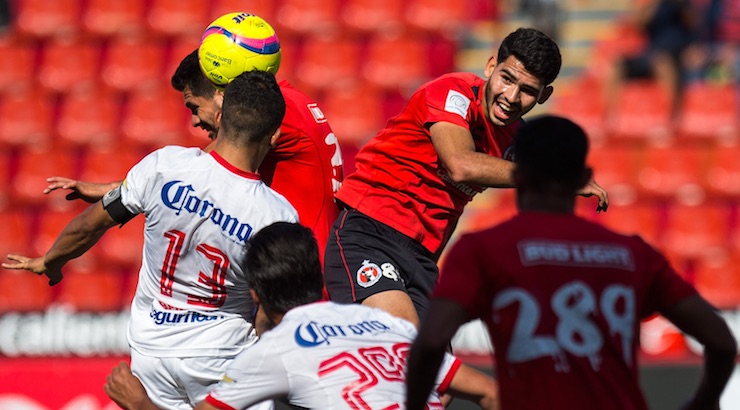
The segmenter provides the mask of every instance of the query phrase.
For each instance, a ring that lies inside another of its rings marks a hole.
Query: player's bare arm
[[[704,346],[704,365],[702,378],[698,389],[693,398],[683,409],[689,410],[698,409],[718,409],[720,397],[734,369],[737,352],[737,344],[725,321],[717,315],[713,307],[699,295],[695,295],[686,299],[667,310],[661,313],[682,331],[692,336]]]
[[[81,199],[89,203],[93,203],[99,200],[109,191],[120,185],[122,181],[117,181],[106,183],[97,183],[81,181],[59,176],[53,176],[46,179],[49,184],[43,191],[44,195],[59,189],[72,190],[66,196],[67,200]]]
[[[108,377],[104,386],[104,390],[107,396],[123,409],[128,410],[159,410],[159,408],[152,403],[139,379],[134,375],[127,364],[123,362],[116,366]]]
[[[466,399],[477,403],[482,409],[491,410],[500,410],[500,403],[498,393],[498,384],[493,378],[469,366],[462,364],[453,377],[447,393],[454,397]]]
[[[441,299],[433,299],[430,303],[429,309],[426,316],[428,320],[423,321],[420,327],[419,332],[412,346],[407,362],[407,410],[422,410],[426,408],[426,401],[435,383],[436,375],[450,341],[458,329],[467,319],[467,315],[464,309],[456,303]],[[450,387],[450,391],[464,391],[466,386],[456,383],[454,377]],[[478,402],[482,406],[485,400],[489,400],[484,397]]]
[[[54,285],[62,280],[62,267],[70,260],[80,256],[93,246],[108,229],[117,224],[104,208],[100,201],[90,206],[71,221],[61,232],[49,250],[44,256],[33,258],[21,255],[12,254],[7,256],[14,263],[3,263],[2,268],[27,270],[39,274],[45,274],[49,279],[49,285]]]

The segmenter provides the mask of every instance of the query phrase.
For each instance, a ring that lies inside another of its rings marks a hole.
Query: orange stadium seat
[[[194,35],[199,37],[210,22],[209,17],[209,3],[201,0],[151,0],[146,14],[147,22],[150,32],[168,36]]]
[[[740,103],[738,99],[738,93],[736,84],[716,85],[701,83],[694,83],[687,87],[681,99],[680,114],[678,115],[677,128],[678,136],[682,138],[694,138],[715,140],[719,141],[726,140],[737,140],[740,129]]]
[[[401,0],[346,0],[341,7],[340,14],[343,23],[346,28],[362,33],[400,33],[404,28],[405,23],[403,19],[404,7],[404,2]]]
[[[422,37],[410,37],[406,36],[393,38],[381,36],[373,36],[370,41],[365,57],[362,74],[367,81],[382,88],[391,89],[398,89],[406,91],[416,88],[430,78],[427,52],[428,48],[427,42]]]
[[[515,199],[515,191],[512,189],[495,190],[495,194],[489,196],[490,200],[484,202],[477,198],[474,202],[482,205],[469,207],[463,217],[462,224],[459,228],[457,234],[461,234],[467,231],[476,231],[485,229],[501,223],[515,216],[518,212]]]
[[[53,299],[53,289],[48,284],[48,280],[30,272],[24,271],[14,271],[2,269],[0,272],[0,313],[17,312],[29,312],[42,311],[50,304]]]
[[[0,36],[0,53],[3,57],[0,61],[0,92],[7,93],[29,88],[35,80],[36,76],[36,72],[33,68],[37,66],[37,47],[35,43],[19,36],[13,36],[6,34]]]
[[[662,238],[662,245],[668,252],[688,258],[693,258],[718,251],[727,246],[730,239],[730,233],[729,229],[731,209],[724,204],[708,203],[697,205],[685,205],[673,203],[667,208],[666,217],[666,224]]]
[[[99,36],[126,35],[132,33],[139,32],[145,29],[143,22],[146,4],[146,0],[133,0],[121,1],[99,0],[87,0],[82,16],[82,26],[88,33]]]
[[[273,24],[278,34],[287,36],[336,32],[340,28],[339,19],[339,0],[316,0],[312,1],[298,0],[282,0],[277,7],[275,18],[276,23]]]
[[[137,90],[130,94],[128,99],[124,106],[120,132],[124,138],[123,143],[138,147],[151,149],[173,144],[181,144],[185,142],[185,136],[182,123],[183,115],[182,98],[179,92],[164,84]]]
[[[639,235],[647,242],[652,245],[658,247],[661,243],[661,234],[664,226],[665,212],[663,208],[659,204],[648,201],[642,201],[624,205],[614,204],[610,204],[607,212],[603,212],[590,219],[595,222],[624,235]]]
[[[638,176],[640,194],[647,196],[674,197],[683,202],[692,203],[701,202],[706,194],[706,188],[704,184],[704,175],[707,166],[708,150],[701,146],[672,145],[663,147],[649,147],[644,151],[644,155]]]
[[[553,96],[552,101],[552,109],[554,114],[562,115],[568,117],[582,127],[589,137],[592,145],[597,145],[605,142],[607,138],[606,129],[606,109],[600,87],[598,83],[586,77],[577,81],[569,92],[560,92]]]
[[[357,84],[352,86],[329,90],[325,95],[321,107],[343,149],[347,146],[360,147],[383,127],[384,122],[383,111],[383,98],[381,90],[367,84]]]
[[[16,0],[15,25],[18,31],[26,35],[41,37],[72,34],[78,30],[80,25],[79,18],[81,7],[81,0],[57,0],[53,1],[43,0]]]
[[[357,81],[360,67],[360,49],[361,45],[356,39],[346,36],[314,36],[304,41],[302,57],[295,65],[296,77],[301,83],[312,89],[323,90],[327,88],[342,88]]]
[[[121,105],[119,96],[99,89],[85,89],[67,93],[62,97],[56,129],[59,144],[74,146],[109,146],[115,144],[118,127],[118,121]]]
[[[618,138],[623,138],[650,141],[660,143],[672,139],[671,103],[666,91],[659,86],[656,82],[648,80],[633,80],[624,84],[619,91],[614,111],[608,113],[607,126],[611,137]]]
[[[0,95],[0,145],[32,147],[36,150],[50,145],[53,131],[53,101],[51,96],[38,89],[33,89],[23,92],[16,92]]]
[[[740,254],[734,253],[717,253],[699,259],[696,264],[694,274],[694,284],[700,294],[716,307],[721,308],[736,308],[740,303]]]
[[[275,10],[277,2],[273,0],[253,0],[246,2],[243,0],[211,0],[210,22],[225,14],[235,12],[246,12],[263,18],[274,27],[276,23],[275,18]],[[278,32],[278,36],[282,33]]]
[[[54,301],[71,307],[76,311],[97,312],[114,311],[119,310],[124,306],[122,302],[123,294],[123,276],[114,270],[101,266],[94,265],[82,267],[67,265],[63,271],[64,277],[59,286],[59,292]]]
[[[65,207],[65,201],[62,195],[48,196],[43,194],[43,189],[49,184],[45,181],[48,177],[56,175],[73,177],[77,174],[73,164],[75,158],[72,152],[59,149],[37,151],[25,150],[19,154],[17,169],[12,176],[11,185],[11,200],[19,204],[30,205],[39,205],[44,204],[54,207]]]
[[[114,227],[109,230],[94,247],[96,255],[100,257],[103,264],[109,264],[116,266],[138,267],[141,263],[144,238],[143,230],[144,224],[144,219],[143,215],[139,215],[120,228]]]
[[[165,46],[163,42],[149,37],[141,36],[128,36],[114,38],[108,45],[104,55],[101,76],[104,83],[118,91],[129,91],[135,88],[148,86],[162,82],[162,72],[164,65]]]
[[[73,38],[61,38],[45,42],[41,54],[41,60],[38,76],[39,84],[51,91],[64,93],[79,88],[93,88],[98,77],[100,54],[100,45],[92,40],[85,41]]]
[[[434,0],[407,0],[405,4],[404,20],[407,27],[424,32],[437,33],[446,35],[452,37],[456,37],[468,22],[468,2],[464,1]]]
[[[715,145],[710,149],[707,170],[705,176],[705,184],[710,194],[734,199],[740,196],[740,157],[740,146],[735,145],[731,146],[727,146]]]
[[[24,210],[16,209],[7,209],[0,212],[0,226],[3,226],[0,230],[0,259],[5,260],[7,254],[14,254],[29,255],[31,251],[30,242],[34,223],[32,213]]]
[[[596,145],[590,149],[588,160],[589,166],[593,168],[595,180],[609,192],[611,202],[617,205],[629,204],[637,200],[637,192],[638,184],[637,179],[639,151],[639,147],[614,144],[609,144],[601,146]]]

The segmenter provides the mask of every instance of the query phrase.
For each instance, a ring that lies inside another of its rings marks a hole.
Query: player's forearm
[[[491,377],[482,372],[463,364],[457,371],[454,376],[449,387],[449,393],[456,397],[467,399],[478,403],[481,409],[494,410],[499,408],[499,400],[498,385],[496,381]]]
[[[406,380],[407,390],[407,410],[426,410],[427,400],[435,383],[436,378],[445,353],[445,348],[444,344],[440,349],[429,348],[415,343],[411,350],[407,361],[408,371]]]
[[[712,349],[705,349],[704,356],[704,367],[703,374],[699,389],[695,397],[696,401],[703,407],[713,406],[718,403],[724,389],[734,369],[737,352],[737,346],[733,349],[716,350]]]
[[[510,188],[514,186],[512,174],[514,167],[514,163],[510,161],[485,154],[477,152],[471,152],[456,165],[456,171],[452,177],[454,182],[473,184],[486,187],[505,188]]]
[[[108,229],[114,225],[115,223],[107,214],[99,202],[90,206],[71,221],[62,231],[44,257],[44,262],[46,266],[62,266],[70,260],[80,256],[92,247]]]

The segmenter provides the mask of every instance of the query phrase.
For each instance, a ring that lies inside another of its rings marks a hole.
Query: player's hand
[[[151,404],[144,388],[139,379],[133,374],[128,366],[125,362],[121,362],[118,366],[113,369],[104,386],[104,390],[107,396],[122,408],[128,410],[149,408],[144,404]]]
[[[27,270],[35,273],[39,275],[45,274],[49,279],[49,285],[51,286],[55,285],[61,281],[63,277],[60,268],[53,268],[47,267],[43,257],[31,258],[25,256],[13,254],[10,254],[6,257],[16,263],[2,263],[2,267],[6,269],[17,270]]]
[[[50,183],[43,191],[44,194],[48,194],[57,189],[62,189],[71,190],[71,192],[66,195],[66,200],[72,200],[81,199],[87,202],[92,203],[97,202],[105,193],[107,184],[102,184],[86,182],[58,176],[48,177],[46,181]]]
[[[585,197],[597,196],[598,200],[598,205],[596,211],[598,213],[607,211],[609,203],[607,191],[599,185],[596,182],[592,177],[589,182],[578,192],[578,195]]]

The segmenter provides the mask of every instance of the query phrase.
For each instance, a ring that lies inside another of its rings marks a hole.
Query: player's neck
[[[575,196],[557,196],[550,193],[526,192],[528,193],[518,193],[517,198],[517,206],[520,211],[525,212],[538,212],[564,214],[573,214],[575,207]]]
[[[231,165],[243,171],[257,173],[259,167],[270,149],[270,145],[260,146],[253,145],[245,146],[237,146],[229,142],[217,139],[213,150]]]

